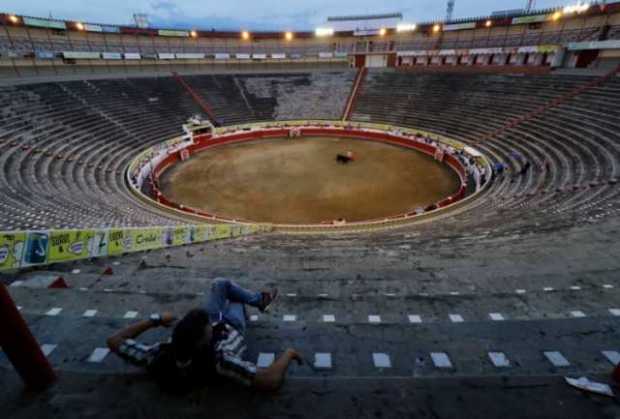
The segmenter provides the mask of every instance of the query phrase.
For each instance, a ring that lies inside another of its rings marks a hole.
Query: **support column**
[[[0,317],[2,321],[0,325],[0,345],[24,382],[27,388],[31,390],[43,390],[49,386],[56,380],[56,376],[46,357],[42,352],[38,343],[30,331],[25,321],[19,312],[5,285],[0,283]]]

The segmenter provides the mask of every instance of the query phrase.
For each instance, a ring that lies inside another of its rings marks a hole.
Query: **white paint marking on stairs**
[[[450,359],[448,355],[446,353],[440,352],[434,352],[430,354],[434,365],[438,368],[452,368],[452,364]]]
[[[118,261],[114,261],[113,264],[115,266],[119,266],[120,264],[120,262]]]
[[[606,351],[602,351],[602,353],[612,365],[616,366],[616,365],[620,364],[620,353],[617,351],[612,351],[608,350]]]
[[[335,315],[327,314],[326,314],[322,316],[323,322],[335,322]]]
[[[12,287],[17,287],[22,286],[24,282],[20,280],[18,280],[13,282],[9,285]]]
[[[581,290],[581,287],[579,286],[570,286],[570,290],[576,291]]]
[[[384,293],[384,296],[389,298],[393,298],[397,296],[397,294],[395,293]]]
[[[459,314],[449,314],[450,321],[454,323],[457,323],[464,322],[464,321],[463,317]]]
[[[88,309],[90,310],[86,310],[83,314],[83,317],[93,317],[97,314],[97,310],[92,309]]]
[[[87,360],[87,362],[94,363],[101,363],[109,353],[111,351],[107,348],[96,348],[92,353]]]
[[[82,271],[81,270],[76,268],[77,269],[74,269],[70,272],[73,274],[78,274]]]
[[[332,367],[332,358],[331,353],[315,353],[314,367],[320,369],[331,369]]]
[[[61,308],[56,307],[51,309],[45,313],[48,316],[56,316],[62,312],[62,308]]]
[[[292,315],[288,314],[290,315],[284,315],[283,317],[283,321],[288,322],[295,322],[297,319],[296,315]]]
[[[515,292],[518,294],[525,294],[526,292],[526,290],[524,289],[517,289]]]
[[[18,311],[20,311],[24,308],[22,306],[17,306]]]
[[[297,297],[297,294],[295,293],[287,293],[286,296],[292,298]]]
[[[374,366],[377,368],[391,368],[392,364],[391,363],[390,357],[388,354],[384,353],[374,353],[372,354]]]
[[[460,292],[456,291],[451,291],[449,294],[453,296],[457,296],[460,295]]]
[[[501,321],[505,320],[504,316],[500,313],[489,313],[489,316],[491,320],[496,321]]]
[[[422,319],[420,315],[409,315],[408,318],[409,322],[412,323],[422,323]]]
[[[88,288],[84,287],[80,287],[79,290],[80,291],[84,292],[88,291]]]
[[[275,359],[275,354],[273,353],[259,353],[257,361],[257,366],[260,368],[266,368],[272,365]]]
[[[616,308],[610,308],[609,311],[612,314],[610,315],[616,316],[620,316],[620,309]]]
[[[547,287],[543,288],[543,291],[548,292],[550,292],[554,290],[554,288],[552,287]]]
[[[250,315],[250,321],[254,322],[258,321],[258,315]]]
[[[500,352],[489,352],[488,355],[490,359],[494,366],[498,368],[502,368],[509,367],[510,363],[505,354],[506,353]]]
[[[376,324],[381,323],[381,316],[377,315],[369,315],[368,318],[369,323]]]
[[[318,297],[322,298],[326,298],[330,295],[326,293],[321,293],[317,295],[319,296]]]
[[[546,351],[548,352],[544,352],[545,357],[556,367],[566,367],[570,365],[570,362],[558,351]]]
[[[604,283],[603,288],[607,289],[611,289],[615,287],[614,286],[610,284],[605,284]]]
[[[41,345],[41,350],[46,357],[48,356],[56,349],[57,345],[53,344],[45,344]]]
[[[577,311],[572,311],[570,312],[570,316],[573,318],[582,318],[586,317],[585,313],[583,311],[575,310]]]
[[[124,314],[123,318],[126,319],[133,319],[137,317],[138,316],[138,312],[136,311],[128,311]]]

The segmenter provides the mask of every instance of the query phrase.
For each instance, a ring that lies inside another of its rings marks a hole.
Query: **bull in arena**
[[[347,150],[346,154],[342,154],[338,153],[336,157],[337,164],[338,163],[343,164],[347,164],[355,160],[352,152]]]

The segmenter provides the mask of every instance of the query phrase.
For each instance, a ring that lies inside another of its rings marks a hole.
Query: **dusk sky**
[[[227,0],[221,1],[177,0],[62,0],[58,2],[46,0],[2,0],[0,8],[5,12],[42,17],[53,17],[63,19],[88,21],[98,23],[129,24],[133,13],[139,12],[148,14],[152,25],[170,27],[233,29],[311,29],[326,22],[326,16],[402,12],[406,22],[417,22],[441,19],[445,16],[446,0],[287,0]],[[494,11],[523,8],[527,0],[456,0],[454,18],[487,15]],[[546,8],[574,3],[577,1],[536,0],[536,8]]]

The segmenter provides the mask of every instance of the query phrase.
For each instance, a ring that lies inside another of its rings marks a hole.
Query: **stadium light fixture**
[[[385,36],[387,33],[387,29],[385,28],[381,28],[379,31],[379,36]]]
[[[485,22],[485,26],[488,28],[492,26],[492,22],[491,20],[488,20]]]
[[[242,31],[241,34],[241,38],[244,40],[249,40],[250,38],[250,33],[247,31]]]
[[[561,11],[557,11],[552,14],[551,18],[553,21],[557,21],[562,17],[562,13]]]
[[[402,32],[415,31],[418,25],[414,24],[402,23],[404,24],[397,24],[396,31],[398,32]]]
[[[9,17],[9,21],[14,24],[19,22],[19,18],[15,15],[10,15]]]
[[[316,28],[315,31],[315,35],[319,37],[322,37],[333,36],[335,31],[334,30],[333,28]]]
[[[85,29],[84,25],[80,22],[76,22],[75,25],[76,29],[80,30],[78,31],[83,31]]]
[[[577,14],[586,12],[590,7],[590,3],[583,3],[579,2],[579,3],[572,5],[567,6],[563,8],[562,12],[565,14],[577,13]]]
[[[197,36],[197,32],[195,30],[191,30],[190,35],[192,38],[196,38]]]
[[[285,33],[285,40],[288,41],[292,41],[294,37],[293,33],[289,31]]]
[[[436,33],[440,31],[441,30],[441,26],[439,24],[435,24],[432,29],[433,32]]]

